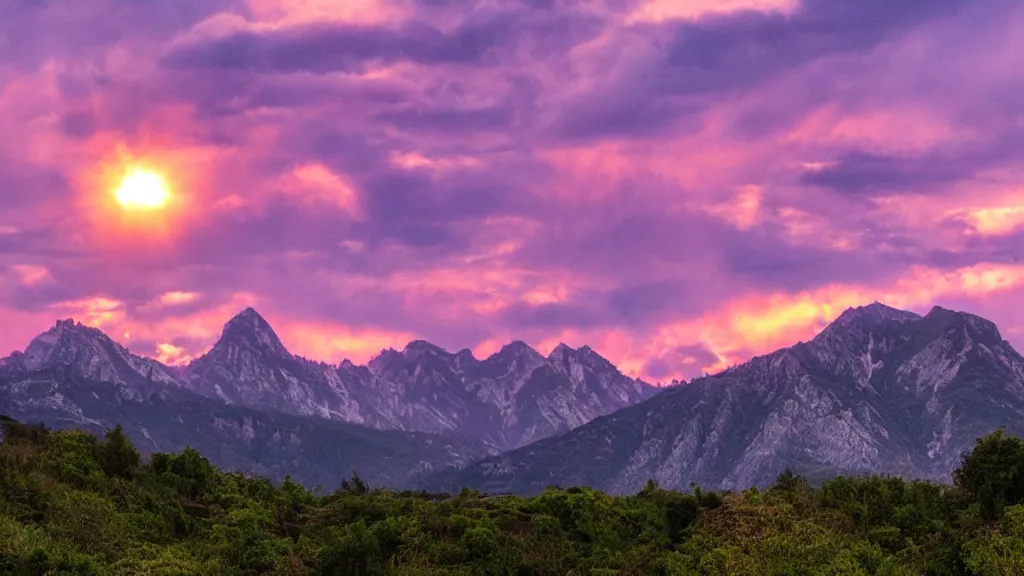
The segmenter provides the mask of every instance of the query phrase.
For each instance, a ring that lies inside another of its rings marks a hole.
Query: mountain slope
[[[466,485],[494,492],[535,492],[550,484],[587,485],[618,493],[638,491],[649,478],[667,487],[685,488],[692,482],[714,488],[738,488],[767,483],[787,466],[813,476],[871,471],[947,481],[962,452],[971,449],[975,439],[1005,424],[1011,433],[1024,434],[1024,359],[1002,339],[994,324],[977,316],[936,308],[924,317],[876,304],[847,311],[812,340],[758,358],[714,376],[683,385],[566,433],[474,464],[462,470],[447,470],[424,479],[423,484],[438,490]]]
[[[452,465],[463,464],[486,453],[482,444],[464,438],[393,431],[380,431],[353,424],[267,412],[224,404],[180,388],[164,387],[145,396],[126,397],[110,382],[87,379],[76,374],[73,366],[61,366],[25,371],[24,366],[9,362],[0,368],[0,413],[23,422],[42,423],[55,428],[81,428],[99,434],[119,423],[143,453],[180,451],[189,445],[196,448],[214,463],[227,469],[262,475],[279,480],[288,475],[309,486],[320,485],[332,490],[355,470],[371,484],[398,487],[408,486],[415,474]]]
[[[425,341],[412,342],[401,351],[386,350],[364,367],[345,361],[336,366],[291,355],[264,318],[249,307],[227,322],[217,343],[205,354],[183,368],[164,366],[155,360],[134,355],[98,330],[64,319],[32,341],[24,353],[17,352],[0,362],[11,373],[60,372],[73,381],[107,382],[115,387],[119,399],[142,401],[165,389],[187,390],[222,403],[250,409],[359,424],[382,430],[456,434],[482,441],[492,453],[522,445],[567,430],[653,395],[660,389],[627,377],[587,347],[576,350],[562,345],[547,359],[522,342],[514,342],[484,360],[478,360],[466,349],[454,355]],[[33,399],[62,412],[80,409],[65,403],[64,389],[53,389],[54,397]],[[0,387],[13,385],[0,374]]]
[[[74,373],[86,378],[108,382],[116,386],[119,394],[127,398],[139,398],[152,389],[166,386],[179,387],[183,385],[177,372],[155,360],[134,355],[108,337],[102,331],[67,320],[58,320],[53,327],[35,338],[23,352],[17,352],[6,358],[0,359],[0,366],[17,367],[26,371],[43,370],[59,366],[66,366]]]
[[[241,406],[357,423],[377,428],[437,433],[450,432],[481,439],[495,451],[517,447],[550,435],[559,433],[654,395],[659,389],[624,375],[588,347],[575,350],[562,345],[547,359],[522,342],[513,342],[485,360],[478,360],[467,350],[453,354],[425,341],[410,342],[402,351],[384,350],[365,367],[346,361],[337,366],[314,362],[290,354],[264,319],[250,307],[228,322],[214,348],[184,369],[184,385],[199,394]]]

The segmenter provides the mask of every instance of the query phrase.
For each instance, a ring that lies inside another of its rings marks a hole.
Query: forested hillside
[[[817,488],[786,472],[765,492],[715,493],[694,488],[689,494],[663,490],[652,483],[633,496],[612,497],[587,488],[550,488],[536,497],[487,496],[470,490],[449,496],[372,489],[354,475],[330,493],[314,493],[288,479],[278,487],[267,480],[219,472],[196,451],[153,455],[147,464],[118,428],[102,439],[77,431],[57,432],[5,420],[0,448],[0,574],[29,575],[374,575],[586,575],[885,575],[1024,574],[1024,441],[998,433],[982,439],[954,474],[954,487],[889,478],[836,478]]]

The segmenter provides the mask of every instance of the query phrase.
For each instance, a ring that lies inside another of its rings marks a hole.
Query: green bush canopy
[[[0,574],[20,576],[85,575],[152,576],[227,575],[437,576],[446,575],[545,576],[822,575],[1024,575],[1024,442],[998,432],[981,439],[956,472],[951,487],[890,477],[837,477],[816,488],[787,470],[768,490],[724,494],[695,488],[687,494],[661,489],[654,481],[636,495],[613,497],[588,488],[550,488],[536,497],[490,496],[468,489],[453,495],[390,491],[369,486],[356,475],[341,479],[335,491],[310,490],[288,479],[278,486],[265,479],[219,471],[191,448],[179,454],[154,454],[147,464],[118,427],[101,439],[80,431],[55,431],[5,420],[0,455]]]

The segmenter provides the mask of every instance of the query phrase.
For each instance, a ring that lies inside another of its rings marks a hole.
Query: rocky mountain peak
[[[563,360],[576,352],[576,350],[564,343],[560,342],[548,355],[548,359],[553,360]]]
[[[23,353],[12,355],[10,365],[20,370],[31,372],[64,367],[80,376],[107,383],[119,385],[119,393],[126,397],[140,397],[149,391],[152,383],[176,387],[180,385],[176,372],[152,359],[134,355],[99,329],[82,324],[71,319],[63,319],[56,322],[54,326],[31,341]]]
[[[618,374],[618,369],[609,361],[587,345],[575,349],[561,342],[549,355],[548,360],[560,370],[571,370],[572,364],[578,364],[593,370]]]
[[[456,363],[461,367],[468,366],[475,364],[478,362],[471,350],[467,349],[463,349],[455,354]]]
[[[428,433],[454,433],[480,439],[493,449],[506,449],[562,432],[640,400],[651,393],[650,387],[625,376],[586,346],[575,350],[563,344],[548,359],[522,341],[512,341],[481,362],[467,348],[454,353],[423,340],[413,340],[400,350],[387,348],[363,366],[346,360],[331,365],[290,354],[265,318],[252,308],[245,308],[227,322],[213,347],[180,370],[171,369],[152,359],[135,356],[100,332],[65,319],[37,338],[27,351],[30,369],[54,358],[53,349],[70,350],[59,357],[69,372],[99,382],[114,382],[134,397],[145,398],[169,386],[240,407],[352,422],[382,429],[413,430]],[[6,359],[0,379],[26,376],[24,353]]]
[[[53,327],[32,340],[21,357],[26,369],[33,370],[54,362],[71,363],[81,350],[91,348],[103,343],[112,342],[102,331],[76,322],[70,318],[57,321]]]
[[[922,324],[934,330],[944,330],[948,332],[955,332],[969,335],[972,339],[995,344],[1001,343],[1003,340],[997,326],[992,322],[986,319],[972,314],[946,309],[935,305],[922,319]]]
[[[608,369],[618,371],[618,369],[607,359],[587,345],[585,345],[576,350],[577,353],[580,358],[593,368]]]
[[[449,352],[438,346],[424,340],[414,340],[407,344],[402,353],[408,358],[418,358],[426,355],[447,357],[452,356]]]
[[[875,325],[889,321],[900,322],[912,321],[921,318],[918,314],[912,312],[891,307],[876,301],[867,305],[848,308],[834,321],[829,325],[838,327],[843,326],[849,326],[854,324]]]
[[[367,368],[375,375],[380,375],[404,364],[405,360],[404,354],[390,347],[386,349],[383,349],[367,363]]]
[[[279,356],[290,355],[271,326],[255,309],[248,307],[229,320],[224,326],[220,340],[214,347],[214,352],[219,347],[232,346],[243,347],[273,354]]]
[[[534,360],[543,360],[543,356],[533,348],[521,340],[514,340],[501,348],[494,356],[499,358],[513,360],[519,358]]]
[[[635,493],[650,478],[665,487],[684,488],[692,482],[722,490],[770,483],[785,467],[821,479],[839,474],[879,473],[945,481],[977,438],[1004,426],[1017,435],[1024,429],[1024,358],[999,338],[995,324],[973,315],[936,307],[924,317],[876,303],[846,311],[813,341],[763,355],[721,373],[678,386],[616,412],[613,417],[596,419],[562,434],[437,476],[439,483],[427,487],[436,491],[450,484],[503,492],[535,493],[551,484],[586,485],[617,493]],[[564,346],[552,355],[569,359],[570,377],[588,372]]]
[[[899,324],[917,320],[921,318],[918,314],[908,311],[897,309],[878,302],[874,302],[867,305],[848,308],[816,336],[813,341],[819,344],[840,344],[850,341],[861,341],[871,332],[888,323]]]

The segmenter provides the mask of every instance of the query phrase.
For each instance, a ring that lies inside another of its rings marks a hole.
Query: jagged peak
[[[522,355],[524,354],[532,356],[543,357],[537,351],[522,340],[513,340],[503,346],[496,354],[497,356]]]
[[[585,357],[593,357],[598,359],[605,360],[601,355],[588,345],[583,345],[578,348],[574,348],[564,343],[560,343],[549,353],[549,358],[562,357],[569,355],[582,358]]]
[[[34,338],[28,345],[23,353],[22,360],[26,368],[33,369],[48,363],[56,354],[94,344],[111,344],[116,347],[123,348],[101,330],[67,318],[55,321],[54,326]]]
[[[860,319],[865,319],[877,321],[886,320],[892,320],[900,322],[919,319],[920,315],[909,311],[900,309],[886,305],[877,301],[866,305],[855,307],[851,307],[845,310],[835,322],[843,321],[848,322]]]
[[[1002,342],[1002,337],[995,323],[985,318],[966,312],[947,309],[936,305],[923,317],[923,321],[931,323],[950,324],[956,323],[968,327],[977,334]]]
[[[397,351],[392,346],[384,349],[370,359],[366,366],[369,371],[376,375],[384,371],[389,367],[405,361],[405,357],[402,352]]]
[[[448,351],[428,341],[421,339],[417,339],[408,343],[403,350],[403,353],[418,352],[426,352],[439,353],[445,355],[451,355]]]
[[[871,329],[885,322],[897,322],[901,323],[911,321],[918,320],[922,317],[916,313],[892,307],[876,301],[866,305],[848,308],[820,332],[813,340],[818,341],[832,337],[839,333],[843,333],[855,327]]]
[[[591,360],[611,365],[610,361],[588,345],[583,345],[575,351],[580,356]]]
[[[229,320],[224,326],[221,337],[215,347],[221,346],[228,342],[233,342],[241,340],[255,347],[268,349],[278,354],[290,354],[284,346],[271,326],[253,307],[247,307]]]
[[[269,327],[269,323],[252,307],[247,307],[230,319],[227,324],[237,323],[252,324],[258,324],[265,325]]]
[[[593,369],[610,369],[618,371],[618,368],[608,360],[588,345],[584,345],[576,349],[573,348],[564,343],[559,343],[548,357],[548,360],[558,363],[565,363],[570,357],[576,361],[588,366]]]
[[[501,350],[533,350],[533,348],[523,341],[516,339],[518,340],[513,340],[503,346],[502,346]]]
[[[571,347],[563,342],[560,342],[551,352],[548,357],[553,358],[562,357],[573,353],[577,351]]]
[[[925,318],[943,318],[958,319],[975,318],[983,320],[984,319],[975,315],[965,312],[945,308],[938,305],[934,305],[925,316]]]
[[[102,330],[77,322],[71,318],[57,320],[52,327],[35,338],[33,342],[40,340],[56,340],[66,334],[81,338],[96,338],[111,339]]]

